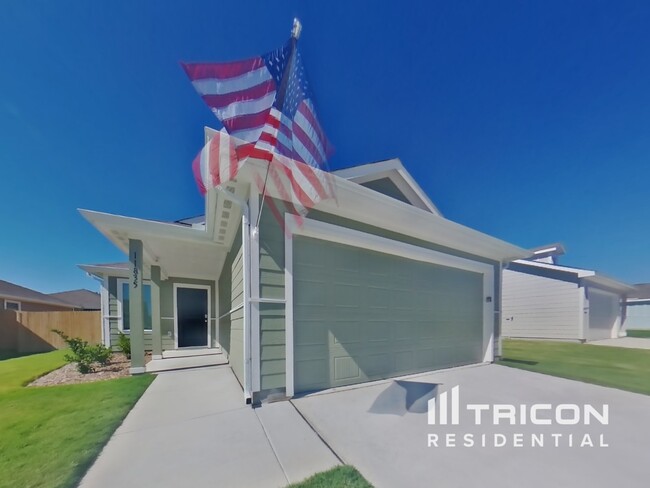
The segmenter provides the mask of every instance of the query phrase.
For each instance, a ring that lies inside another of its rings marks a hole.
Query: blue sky
[[[0,17],[0,192],[0,278],[48,292],[80,287],[97,288],[75,264],[124,260],[124,256],[77,214],[76,207],[168,221],[202,213],[203,202],[193,182],[190,165],[202,142],[202,126],[220,127],[185,77],[179,61],[225,61],[257,55],[280,46],[289,36],[293,16],[300,16],[304,26],[300,46],[318,102],[321,121],[336,149],[331,168],[399,157],[447,218],[527,248],[558,241],[568,248],[563,264],[592,268],[628,282],[650,282],[648,251],[650,244],[650,5],[646,2],[597,1],[315,2],[124,1],[8,0]]]

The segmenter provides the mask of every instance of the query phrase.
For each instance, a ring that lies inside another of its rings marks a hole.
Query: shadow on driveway
[[[379,394],[368,411],[369,413],[378,414],[385,414],[403,416],[407,413],[427,414],[428,408],[428,401],[436,397],[439,384],[404,380],[397,380],[392,382],[386,389]]]

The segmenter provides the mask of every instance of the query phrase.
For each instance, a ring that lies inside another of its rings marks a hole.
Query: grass
[[[512,367],[624,390],[650,395],[650,350],[631,349],[590,345],[586,344],[543,341],[504,340],[503,347],[503,357],[498,364]]]
[[[353,466],[339,466],[330,470],[317,474],[299,483],[292,484],[287,488],[329,488],[333,487],[342,488],[372,488],[372,485],[366,481],[363,477]]]
[[[632,330],[627,330],[627,336],[629,337],[644,338],[650,338],[650,329],[634,329]]]
[[[0,395],[6,392],[13,391],[28,384],[39,377],[64,365],[65,363],[64,357],[66,350],[57,350],[49,353],[34,354],[4,359],[0,362]]]
[[[152,376],[146,375],[84,384],[49,387],[23,387],[30,381],[64,364],[63,356],[65,351],[54,352],[33,355],[0,361],[0,454],[0,487],[57,488],[76,486],[109,438],[135,403],[153,380]]]
[[[37,353],[32,353],[26,352],[22,353],[14,351],[2,350],[0,352],[0,361],[3,360],[8,359],[36,354]]]

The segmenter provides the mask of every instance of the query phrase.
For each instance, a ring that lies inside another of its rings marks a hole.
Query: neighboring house
[[[251,173],[264,174],[265,162],[249,158],[235,180],[206,194],[206,216],[168,223],[84,210],[79,211],[97,230],[129,256],[129,263],[82,265],[82,269],[102,279],[102,303],[105,343],[114,346],[118,333],[144,330],[145,346],[158,359],[166,349],[221,347],[241,385],[247,402],[257,403],[269,397],[282,398],[305,392],[448,367],[492,361],[498,346],[501,264],[530,256],[531,252],[445,219],[397,159],[347,169],[332,173],[337,198],[320,201],[299,227],[290,213],[284,213],[284,229],[265,204],[258,230],[256,226],[261,199]],[[276,186],[269,185],[266,193],[283,209]],[[143,290],[141,305],[128,299]],[[144,364],[133,363],[132,372],[144,371]],[[144,316],[142,323],[132,317]]]
[[[557,265],[557,257],[565,252],[562,246],[556,244],[532,250],[534,257],[509,263],[503,274],[502,333],[504,337],[587,341],[618,337],[622,332],[626,296],[634,291],[633,287],[602,275],[592,270]]]
[[[49,295],[5,281],[0,280],[0,310],[8,309],[18,311],[56,311],[73,310],[75,306],[58,299]]]
[[[73,305],[77,310],[94,311],[101,310],[101,301],[100,294],[86,289],[76,289],[78,290],[73,290],[54,293],[48,295],[69,304]]]
[[[650,328],[650,283],[635,284],[635,291],[628,295],[626,306],[626,319],[625,328],[630,330],[635,329],[646,329]]]

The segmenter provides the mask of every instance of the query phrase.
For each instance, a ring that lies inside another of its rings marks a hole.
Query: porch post
[[[131,351],[131,363],[130,374],[141,374],[145,372],[144,329],[144,307],[143,284],[143,244],[141,240],[129,239],[129,261],[130,265],[129,284],[129,312]]]
[[[152,359],[162,359],[162,339],[160,317],[160,293],[161,271],[159,266],[155,266],[151,265],[151,281],[152,331]]]

